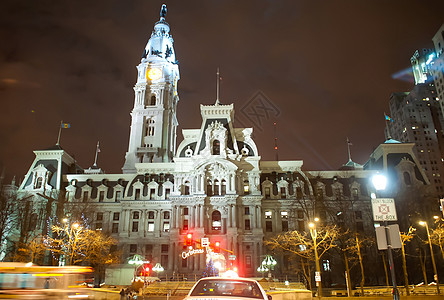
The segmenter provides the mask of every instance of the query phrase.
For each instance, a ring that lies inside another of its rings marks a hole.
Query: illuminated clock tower
[[[173,38],[169,33],[170,29],[169,25],[165,20],[167,10],[166,5],[162,5],[159,21],[155,23],[154,29],[142,55],[141,63],[137,67],[138,73],[137,82],[134,87],[135,94],[134,107],[131,113],[132,120],[131,125],[128,151],[125,158],[125,163],[122,169],[124,173],[136,173],[135,163],[161,162],[170,162],[175,153],[176,145],[176,131],[178,124],[176,113],[177,103],[179,99],[177,91],[177,83],[180,77],[173,44]]]

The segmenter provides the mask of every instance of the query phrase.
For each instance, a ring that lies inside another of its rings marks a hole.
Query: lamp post
[[[264,259],[261,264],[262,266],[266,268],[269,273],[268,272],[268,277],[271,278],[271,270],[274,270],[274,267],[277,263],[275,259],[270,255],[266,255]]]
[[[131,265],[133,265],[135,266],[134,273],[134,280],[137,276],[137,272],[136,274],[137,269],[139,266],[144,264],[144,261],[141,256],[136,254],[127,262]]]
[[[318,251],[317,235],[316,224],[312,222],[309,223],[310,233],[312,238],[314,251],[315,255],[315,260],[316,274],[315,278],[318,289],[318,298],[322,297],[322,287],[321,280],[316,280],[316,279],[320,279],[320,275],[321,273],[319,261]],[[314,219],[316,222],[320,219],[316,218]]]
[[[393,300],[399,300],[400,298],[399,292],[397,286],[395,273],[393,257],[392,252],[392,245],[390,237],[390,232],[387,221],[383,222],[385,228],[385,232],[387,244],[387,251],[391,276],[393,288]],[[380,174],[376,174],[376,175],[372,177],[372,182],[374,187],[376,191],[380,191],[385,190],[387,183],[387,179],[384,175]],[[376,199],[376,195],[374,193],[371,198]]]
[[[419,224],[426,227],[426,229],[430,250],[432,261],[433,268],[434,272],[434,279],[436,283],[437,291],[438,295],[440,294],[439,283],[438,275],[436,267],[436,265],[434,257],[432,245],[431,241],[430,234],[427,222],[423,221],[420,221]]]
[[[156,263],[156,265],[151,269],[158,274],[164,271],[164,269],[161,265],[160,263]]]
[[[265,272],[269,271],[269,270],[268,268],[261,264],[257,269],[257,271],[262,273],[263,278],[265,278],[265,275],[264,277]]]

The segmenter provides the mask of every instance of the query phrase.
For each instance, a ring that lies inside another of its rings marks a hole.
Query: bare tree
[[[278,250],[291,253],[292,254],[301,257],[303,266],[307,262],[314,262],[316,265],[316,269],[319,270],[319,261],[326,252],[337,245],[334,243],[338,234],[338,230],[336,226],[326,226],[324,227],[317,228],[315,232],[309,232],[291,231],[279,234],[278,235],[267,240],[265,240],[265,244],[269,246],[273,250]],[[311,278],[307,274],[305,267],[304,269],[304,273],[308,282]],[[322,286],[319,284],[319,295],[322,296]],[[314,260],[315,256],[318,259]]]
[[[441,223],[440,225],[439,223],[435,229],[431,229],[430,238],[432,244],[437,245],[440,249],[441,254],[444,260],[444,224]]]

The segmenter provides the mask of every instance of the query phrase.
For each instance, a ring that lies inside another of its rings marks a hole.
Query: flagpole
[[[217,88],[216,103],[219,104],[219,100],[220,88],[220,75],[219,68],[217,68]]]
[[[392,139],[390,130],[389,123],[392,120],[390,119],[389,121],[389,118],[385,113],[384,111],[384,117],[386,125],[387,131],[387,140],[388,140]]]
[[[350,146],[350,142],[347,136],[347,143],[348,153],[349,161],[351,161],[351,155]]]
[[[93,166],[97,166],[97,162],[99,147],[99,141],[98,141],[95,154],[95,160]]]
[[[60,143],[61,132],[63,120],[60,122],[60,124],[59,129],[57,142],[56,145],[59,145]]]

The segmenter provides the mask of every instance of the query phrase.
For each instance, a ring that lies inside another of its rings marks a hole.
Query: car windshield
[[[213,280],[204,280],[200,281],[192,291],[190,296],[208,296],[212,297],[216,296],[241,297],[263,299],[263,296],[257,283],[248,281],[236,280],[229,280],[215,279]]]

